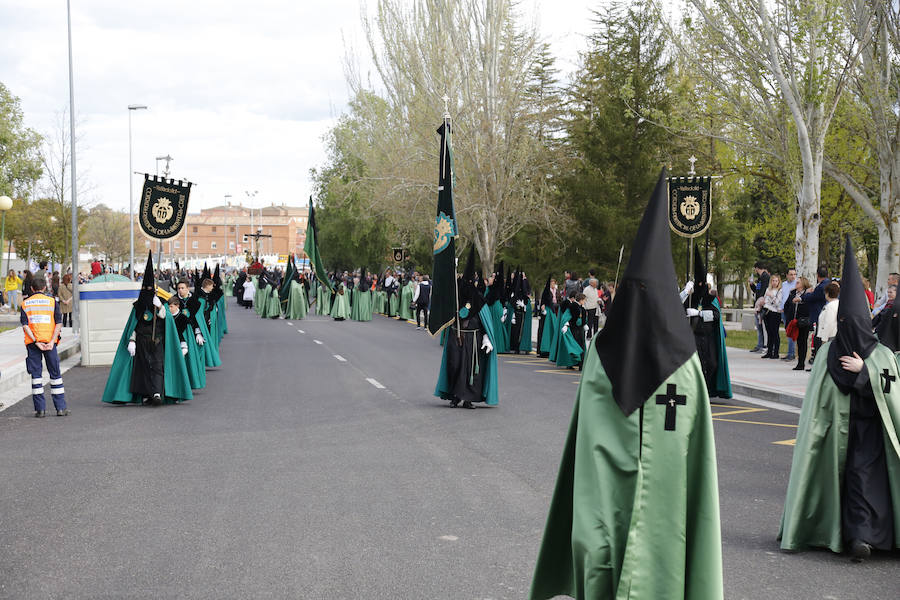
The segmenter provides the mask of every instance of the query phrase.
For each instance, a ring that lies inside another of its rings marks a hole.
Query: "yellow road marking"
[[[721,412],[712,413],[713,418],[732,415],[746,414],[750,413],[761,412],[767,412],[769,409],[761,408],[757,408],[748,407],[744,408],[735,408],[732,410]]]
[[[576,370],[573,374],[573,370],[567,369],[560,369],[556,370],[550,369],[545,369],[541,370],[535,370],[536,373],[564,374],[571,375],[578,372]]]
[[[799,425],[785,424],[773,423],[743,420],[722,418],[713,417],[713,420],[728,422],[759,425],[779,427],[793,428],[797,428]]]
[[[795,446],[796,440],[797,439],[791,439],[787,440],[774,442],[771,443],[778,445],[793,446]]]

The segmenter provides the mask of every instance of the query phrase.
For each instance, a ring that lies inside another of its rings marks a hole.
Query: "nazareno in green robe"
[[[526,305],[524,313],[524,322],[522,327],[518,350],[521,352],[530,353],[532,350],[532,338],[533,316],[533,307],[530,297],[526,301]]]
[[[567,329],[565,333],[562,332],[562,327],[569,323],[572,317],[571,312],[567,309],[562,313],[562,317],[557,326],[559,331],[556,337],[557,341],[557,346],[555,354],[555,363],[560,367],[568,367],[578,365],[581,361],[585,350],[579,345],[570,329]],[[584,326],[579,319],[575,326]]]
[[[353,289],[353,305],[351,309],[351,319],[359,321],[371,321],[372,317],[372,292],[369,290]]]
[[[343,293],[345,294],[335,293],[332,305],[331,316],[335,319],[350,319],[349,295],[345,288]]]
[[[305,318],[308,310],[308,304],[305,289],[303,285],[295,280],[290,281],[290,290],[284,315],[286,319],[299,320]]]
[[[206,304],[206,298],[199,298],[200,309],[196,317],[198,327],[204,340],[202,348],[204,352],[205,364],[206,368],[217,367],[222,364],[214,334],[207,326],[204,315]],[[211,319],[211,324],[215,324],[214,313]]]
[[[495,347],[491,352],[487,353],[479,366],[483,369],[482,400],[489,406],[496,406],[499,402],[497,364],[497,353]],[[447,395],[449,387],[447,380],[447,353],[449,344],[442,344],[444,348],[434,395],[440,398],[449,399]],[[478,314],[487,336],[492,345],[494,345],[497,328],[487,304],[480,309]],[[451,327],[445,327],[442,332],[445,337],[451,333]]]
[[[542,600],[565,594],[581,600],[609,599],[624,600],[718,600],[724,598],[716,462],[710,406],[702,370],[696,353],[661,384],[641,408],[627,417],[613,399],[612,385],[592,344],[586,359],[530,595],[531,600]],[[673,419],[674,430],[666,430],[667,412]],[[666,399],[673,396],[677,404],[672,408]]]
[[[398,309],[400,318],[403,320],[411,320],[415,318],[415,315],[411,305],[416,283],[410,281],[400,289],[400,297]]]
[[[508,329],[504,326],[503,317],[504,303],[501,301],[497,301],[492,304],[487,304],[489,310],[491,314],[491,320],[493,324],[496,341],[492,340],[498,354],[508,353],[509,337]]]
[[[319,284],[317,287],[317,292],[316,313],[319,315],[330,315],[331,309],[331,292],[323,285]]]
[[[812,547],[825,547],[838,554],[844,550],[841,503],[844,468],[846,462],[850,413],[850,396],[841,393],[828,372],[827,360],[830,341],[820,348],[808,383],[800,417],[785,505],[779,535],[782,549],[802,550]],[[880,343],[864,361],[883,427],[885,453],[894,519],[894,548],[900,548],[900,433],[900,371],[894,354]],[[895,380],[888,392],[884,392],[882,373],[886,370]]]
[[[218,340],[220,344],[223,336],[228,333],[227,319],[226,316],[225,297],[224,295],[217,300],[216,306],[218,329]]]
[[[187,343],[188,349],[188,354],[184,357],[191,389],[201,389],[206,386],[205,361],[205,351],[196,341],[196,335],[189,323],[189,325],[182,334],[181,340]],[[188,309],[184,308],[182,312],[188,319],[190,324],[190,313]]]
[[[182,355],[177,327],[167,308],[164,321],[165,325],[164,364],[163,368],[164,380],[165,402],[171,403],[189,400],[193,398],[184,355]],[[131,379],[134,359],[127,351],[128,342],[137,322],[133,308],[119,343],[102,397],[103,402],[120,404],[141,403],[142,397],[131,393]]]
[[[554,334],[555,330],[556,331],[558,320],[556,313],[550,308],[546,306],[546,312],[544,326],[541,333],[541,337],[538,341],[538,347],[539,353],[545,353],[549,355]]]
[[[384,314],[386,313],[386,293],[383,291],[374,291],[373,294],[373,313]]]

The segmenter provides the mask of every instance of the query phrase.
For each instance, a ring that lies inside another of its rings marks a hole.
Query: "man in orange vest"
[[[67,416],[69,412],[66,405],[62,378],[56,344],[61,330],[61,313],[60,308],[54,297],[46,294],[46,280],[41,277],[35,277],[31,283],[32,295],[22,302],[20,320],[23,327],[27,352],[26,363],[27,370],[32,379],[32,394],[36,417],[41,418],[45,416],[45,400],[43,391],[42,360],[46,362],[48,372],[50,376],[51,395],[58,416]]]

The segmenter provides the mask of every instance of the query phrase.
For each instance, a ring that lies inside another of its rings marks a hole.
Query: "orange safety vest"
[[[56,327],[54,315],[56,302],[54,298],[40,293],[29,296],[22,304],[22,308],[26,314],[29,326],[36,339],[35,341],[45,343],[50,343]],[[25,344],[33,343],[26,333],[24,334]]]

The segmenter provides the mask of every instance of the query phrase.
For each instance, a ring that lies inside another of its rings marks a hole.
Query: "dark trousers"
[[[778,357],[780,346],[780,338],[779,329],[782,320],[781,313],[770,311],[766,313],[764,318],[765,322],[767,338],[767,355],[771,357]]]
[[[428,323],[428,305],[422,305],[416,304],[416,321],[417,327],[427,327]],[[420,322],[420,317],[424,312],[424,319]]]
[[[46,407],[44,394],[42,372],[43,368],[42,359],[46,364],[48,373],[50,377],[51,393],[54,406],[57,410],[65,410],[66,406],[63,383],[61,376],[59,359],[56,345],[50,350],[44,351],[39,349],[35,343],[27,344],[26,368],[32,379],[32,396],[35,411],[44,411]]]
[[[72,314],[70,313],[62,313],[62,320],[61,325],[64,327],[71,327],[72,325]]]
[[[809,342],[810,327],[806,327],[804,328],[799,328],[797,342],[797,357],[798,361],[797,365],[801,367],[805,366]]]
[[[592,309],[586,309],[587,317],[587,324],[590,330],[590,335],[593,336],[597,332],[599,323],[598,318],[598,308]]]

